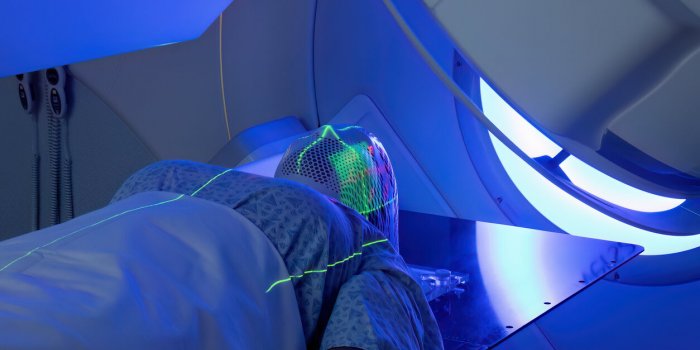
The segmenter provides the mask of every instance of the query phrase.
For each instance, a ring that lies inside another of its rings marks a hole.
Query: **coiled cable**
[[[63,222],[70,220],[74,217],[73,196],[72,169],[72,160],[69,147],[69,135],[68,120],[65,118],[65,124],[60,128],[63,133],[60,141],[62,145],[61,156],[62,154],[63,159],[61,167],[61,180],[62,184],[61,193],[63,199],[61,217]],[[59,127],[64,120],[62,117],[59,121]]]
[[[34,128],[34,134],[33,149],[34,151],[32,167],[32,216],[31,229],[34,231],[39,229],[40,225],[40,158],[38,142],[38,121],[36,117],[33,118]]]
[[[61,157],[60,153],[61,149],[61,124],[59,119],[53,115],[50,99],[50,86],[45,85],[45,102],[48,124],[48,152],[50,196],[50,225],[55,225],[60,223],[60,161]]]

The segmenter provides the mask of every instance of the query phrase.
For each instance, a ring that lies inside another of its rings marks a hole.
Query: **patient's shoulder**
[[[318,216],[324,216],[337,209],[330,199],[324,195],[304,185],[288,180],[273,178],[258,179],[255,187],[246,201],[253,201],[263,205],[285,209],[298,214],[301,212]]]

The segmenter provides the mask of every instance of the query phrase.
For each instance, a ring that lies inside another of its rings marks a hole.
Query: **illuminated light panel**
[[[482,109],[485,116],[511,141],[515,144],[526,154],[531,158],[545,156],[554,157],[563,149],[556,144],[538,130],[516,111],[482,79],[480,79],[480,86]]]
[[[613,178],[599,171],[573,156],[569,156],[565,161],[561,163],[560,167],[566,174],[573,184],[595,196],[609,202],[622,207],[642,212],[657,212],[666,211],[677,207],[683,203],[685,199],[670,198],[653,194],[628,185]]]
[[[290,275],[289,277],[282,279],[276,281],[271,284],[266,291],[267,294],[275,287],[283,283],[290,282],[294,279],[298,279],[310,274],[319,273],[324,273],[328,271],[328,269],[336,266],[346,262],[358,256],[362,255],[362,251],[356,252],[343,259],[337,261],[333,263],[329,264],[323,269],[307,270],[300,274],[296,275]],[[370,246],[376,244],[384,242],[388,242],[388,239],[381,239],[363,244],[362,248]]]
[[[660,234],[638,228],[615,219],[600,212],[580,201],[548,180],[512,151],[492,134],[489,134],[496,153],[509,177],[523,196],[547,219],[564,231],[577,236],[641,245],[646,249],[641,255],[659,255],[679,253],[700,247],[700,234],[685,236],[673,236]]]
[[[682,204],[686,199],[671,198],[657,195],[635,188],[617,180],[601,172],[570,155],[560,166],[574,185],[603,200],[628,209],[643,212],[658,212],[670,210]],[[505,136],[530,157],[534,158],[545,155],[553,157],[562,149],[532,125],[515,110],[482,79],[480,79],[480,87],[483,112]]]
[[[542,258],[548,254],[542,245],[540,240],[534,240],[524,231],[535,232],[539,231],[510,226],[492,224],[476,221],[477,236],[476,241],[480,273],[490,299],[499,301],[491,304],[497,315],[507,315],[508,319],[501,320],[504,324],[521,323],[527,323],[533,314],[539,314],[548,307],[540,303],[533,303],[533,300],[542,300],[543,296],[549,296],[556,295],[556,289],[546,274],[538,274],[533,276],[531,272],[551,269]],[[513,286],[518,286],[517,292],[513,292]],[[508,233],[498,235],[494,233]]]

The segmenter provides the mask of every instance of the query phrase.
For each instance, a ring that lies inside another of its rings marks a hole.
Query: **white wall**
[[[219,23],[217,19],[200,38],[192,41],[92,61],[71,66],[73,74],[90,87],[113,108],[160,159],[182,158],[203,161],[209,160],[228,140],[222,98],[219,59]],[[308,128],[317,125],[311,60],[314,1],[235,0],[223,14],[222,48],[224,88],[230,129],[232,135],[254,125],[288,115],[297,115]]]

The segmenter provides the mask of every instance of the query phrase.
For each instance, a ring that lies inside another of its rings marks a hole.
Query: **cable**
[[[44,70],[44,75],[46,90],[46,105],[49,127],[49,164],[51,192],[50,224],[54,225],[61,222],[61,203],[66,204],[64,219],[71,219],[73,215],[72,180],[71,168],[72,163],[67,145],[68,140],[67,125],[63,127],[63,119],[67,114],[67,100],[65,88],[67,74],[63,67],[57,67]],[[62,185],[61,179],[62,175],[67,181]],[[63,200],[60,199],[63,194]]]
[[[64,222],[74,218],[73,194],[72,171],[72,159],[70,154],[69,141],[69,135],[68,120],[66,117],[64,125],[61,129],[62,133],[61,141],[62,145],[61,154],[63,158],[61,166],[61,177],[62,185],[61,192],[63,201],[62,202],[63,205],[61,213],[62,221]],[[60,124],[63,119],[60,119],[59,122]]]
[[[48,121],[48,152],[50,196],[50,225],[57,225],[60,221],[60,210],[59,206],[60,196],[60,136],[61,136],[59,120],[52,113],[49,93],[50,89],[48,84],[46,84],[45,104]]]
[[[18,83],[18,93],[21,106],[29,115],[32,120],[33,127],[32,144],[33,155],[32,164],[32,173],[31,177],[32,185],[32,200],[31,229],[34,231],[39,229],[40,223],[40,165],[38,119],[37,112],[35,107],[36,101],[34,94],[33,82],[35,76],[33,73],[17,74],[16,76]]]
[[[39,135],[38,126],[38,119],[35,115],[33,119],[34,129],[33,153],[32,174],[32,208],[31,229],[34,231],[40,229],[40,157],[38,142]]]
[[[227,134],[227,140],[230,141],[231,139],[231,133],[229,123],[229,119],[227,109],[226,98],[224,86],[223,65],[222,34],[223,36],[223,11],[219,17],[219,68],[220,82],[222,101],[225,122]]]
[[[317,20],[318,11],[319,3],[318,5],[319,0],[316,0],[314,4],[314,8],[312,28],[311,35],[311,80],[313,92],[314,104],[316,119],[317,122],[316,127],[320,127],[321,125],[320,114],[318,106],[318,96],[316,80],[315,46],[316,44],[315,36],[316,38]]]

